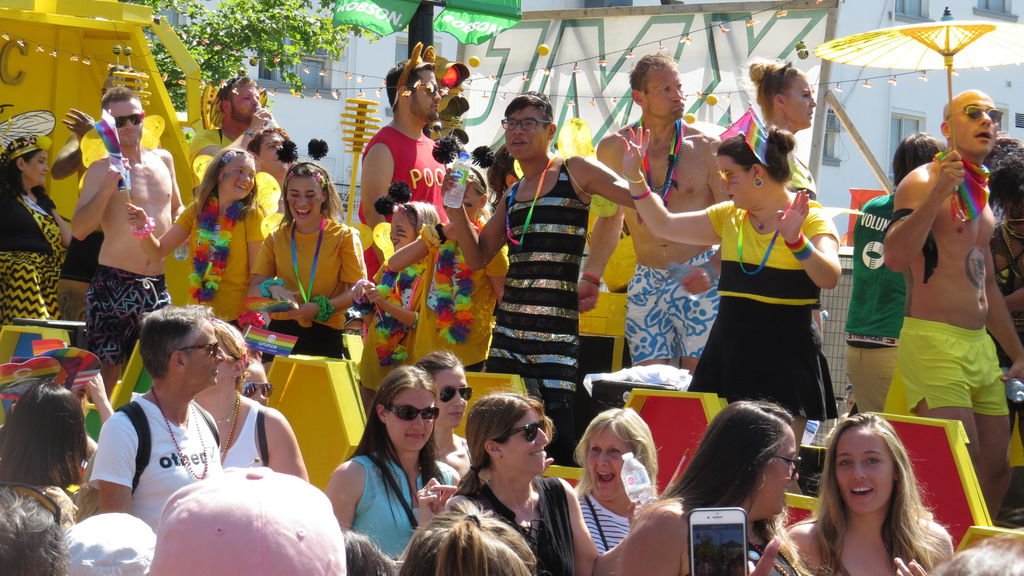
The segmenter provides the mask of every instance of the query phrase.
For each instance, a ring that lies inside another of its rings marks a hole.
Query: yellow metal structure
[[[971,526],[967,531],[956,550],[963,551],[979,544],[988,538],[1011,538],[1020,541],[1024,541],[1024,530],[1018,529],[1011,529],[988,526]]]
[[[379,104],[376,100],[349,98],[346,102],[345,112],[340,115],[340,123],[343,131],[342,140],[347,146],[344,152],[353,153],[352,171],[349,184],[349,194],[346,213],[346,223],[354,224],[355,191],[358,183],[358,172],[361,161],[360,157],[366,145],[380,127],[380,120],[376,115]]]
[[[199,67],[165,21],[155,20],[151,9],[144,6],[107,0],[0,0],[0,104],[7,105],[0,113],[0,134],[28,118],[42,121],[58,150],[71,134],[59,121],[70,108],[82,110],[98,118],[100,93],[110,65],[127,62],[124,50],[131,49],[131,64],[135,72],[149,76],[147,115],[163,117],[166,125],[159,144],[173,155],[180,190],[185,203],[191,200],[192,170],[188,162],[187,145],[179,118],[164,87],[149,44],[151,35],[156,37],[168,50],[185,76],[189,119],[199,120]],[[72,216],[79,192],[79,178],[68,178],[45,185],[65,218]],[[169,285],[176,303],[185,303],[187,296],[188,263],[169,259],[167,268]],[[114,46],[122,47],[122,56],[114,55]],[[141,82],[141,77],[126,78],[122,81]]]

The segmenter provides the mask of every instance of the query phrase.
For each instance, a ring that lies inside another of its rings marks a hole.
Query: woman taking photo
[[[622,162],[637,208],[646,225],[654,234],[672,241],[704,245],[721,244],[722,270],[718,288],[721,299],[719,312],[689,390],[714,393],[733,401],[745,399],[769,399],[779,403],[794,415],[794,431],[801,436],[807,419],[824,420],[838,416],[826,360],[820,350],[821,333],[812,320],[811,307],[817,302],[820,289],[836,287],[839,279],[838,233],[821,206],[803,193],[791,193],[785,188],[791,174],[787,158],[795,143],[790,133],[774,128],[764,129],[754,116],[744,130],[757,132],[757,153],[748,143],[744,132],[724,140],[717,150],[717,160],[728,201],[694,212],[669,214],[659,197],[646,186],[639,168],[649,136],[635,132]]]
[[[148,214],[140,207],[128,204],[129,221],[135,230],[141,230],[138,236],[146,255],[155,260],[162,259],[188,240],[192,271],[188,277],[192,302],[211,306],[217,318],[234,323],[245,313],[244,301],[248,291],[252,266],[264,238],[261,225],[265,213],[257,204],[256,168],[253,156],[245,150],[224,149],[213,157],[195,194],[195,200],[181,213],[168,231],[159,238],[147,231]]]
[[[195,400],[215,418],[218,428],[222,464],[223,468],[265,466],[279,472],[296,476],[308,481],[307,471],[293,431],[287,420],[279,411],[262,406],[258,401],[243,396],[243,381],[247,378],[249,361],[244,339],[235,327],[221,320],[214,320],[213,324],[221,350],[221,357],[215,386],[195,395]]]
[[[811,519],[792,528],[790,534],[805,564],[815,574],[835,574],[843,576],[869,576],[895,573],[900,576],[915,576],[931,570],[953,554],[952,540],[945,529],[933,521],[921,501],[916,481],[906,449],[889,423],[875,414],[862,413],[841,420],[832,434],[828,446],[817,510]]]
[[[44,380],[30,388],[23,394],[9,415],[7,423],[0,431],[0,482],[13,482],[35,486],[53,499],[61,507],[61,523],[66,528],[73,526],[76,520],[77,509],[71,499],[68,488],[82,484],[84,463],[88,457],[85,424],[81,400],[65,388],[49,380]]]
[[[71,238],[71,230],[57,212],[53,200],[48,196],[44,187],[49,169],[47,151],[51,141],[45,136],[15,137],[0,153],[0,325],[5,325],[15,318],[59,319],[61,314],[58,303],[57,285],[66,250]]]
[[[575,454],[577,464],[582,467],[582,475],[575,491],[581,502],[584,521],[598,552],[603,553],[615,547],[628,533],[634,506],[626,494],[621,475],[624,454],[631,453],[645,467],[651,480],[656,482],[658,471],[657,452],[649,427],[633,409],[611,409],[598,414],[589,424],[580,441]]]
[[[509,393],[495,393],[487,396],[476,403],[470,412],[467,427],[467,435],[473,467],[461,482],[454,503],[467,499],[490,511],[514,528],[522,535],[536,556],[538,573],[554,576],[587,576],[597,571],[599,559],[603,567],[614,566],[614,553],[600,557],[585,526],[579,502],[574,492],[563,479],[540,477],[549,463],[545,450],[553,433],[551,421],[545,416],[541,403],[533,398]]]
[[[299,337],[292,353],[339,358],[347,358],[341,337],[345,313],[357,295],[356,283],[366,277],[361,244],[355,230],[341,224],[342,212],[340,201],[328,173],[316,164],[306,162],[293,165],[285,177],[285,211],[283,223],[266,238],[257,256],[250,282],[250,295],[290,302],[293,310],[271,314],[270,330]]]
[[[440,412],[434,423],[433,440],[438,452],[438,458],[456,470],[464,478],[470,470],[470,463],[468,445],[465,439],[456,434],[455,430],[462,422],[469,400],[472,396],[473,390],[467,383],[464,369],[456,356],[449,351],[439,351],[428,354],[417,361],[416,366],[422,369],[430,375],[437,392],[437,400]]]
[[[756,574],[770,574],[774,576],[798,576],[800,567],[797,555],[785,532],[785,489],[797,478],[798,448],[791,426],[791,416],[779,406],[770,403],[741,401],[729,405],[711,422],[685,471],[640,518],[618,548],[621,552],[620,571],[628,567],[628,573],[655,576],[686,576],[690,573],[688,512],[697,508],[722,507],[741,507],[746,511],[749,558],[759,562]],[[775,538],[780,540],[779,555],[773,559],[768,548]]]
[[[352,529],[366,534],[387,554],[395,559],[401,555],[417,527],[442,509],[460,477],[452,468],[438,460],[436,449],[431,439],[432,428],[439,411],[435,404],[435,389],[430,377],[421,369],[411,366],[400,366],[385,377],[375,395],[362,438],[352,459],[341,464],[332,475],[325,491],[332,503],[335,515],[343,529]]]

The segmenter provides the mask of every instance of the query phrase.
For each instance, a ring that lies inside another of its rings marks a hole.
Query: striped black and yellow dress
[[[537,199],[529,227],[524,235],[522,230],[534,199],[514,202],[509,210],[508,233],[519,244],[509,241],[509,264],[503,296],[498,308],[487,365],[487,372],[518,374],[531,386],[539,386],[541,390],[574,390],[578,381],[579,321],[577,284],[585,245],[589,206],[578,198],[563,164],[553,190]]]
[[[795,415],[818,421],[836,417],[836,405],[827,363],[821,351],[821,335],[811,316],[812,305],[818,300],[820,291],[775,232],[760,234],[751,224],[745,210],[735,208],[731,201],[708,207],[707,213],[715,230],[721,238],[722,269],[718,288],[721,299],[718,315],[690,386],[691,391],[716,393],[732,401],[747,399],[768,399],[779,403]],[[823,234],[838,238],[838,233],[818,202],[812,202],[802,230],[807,239]],[[743,262],[739,257],[739,231],[743,230]],[[763,260],[764,268],[754,274]]]
[[[57,284],[66,249],[61,242],[60,230],[53,216],[55,207],[49,196],[39,195],[37,204],[22,195],[16,197],[5,189],[0,189],[0,325],[5,325],[15,318],[34,318],[51,319],[60,318],[57,291]]]

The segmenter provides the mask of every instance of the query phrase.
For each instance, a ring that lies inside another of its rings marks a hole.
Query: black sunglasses
[[[250,398],[256,397],[260,392],[268,399],[272,396],[273,390],[273,386],[271,383],[263,382],[256,382],[248,381],[243,383],[242,394],[247,397]]]
[[[414,421],[418,416],[427,421],[432,421],[436,419],[439,414],[439,408],[435,406],[422,409],[409,405],[392,405],[387,408],[401,420],[406,421]]]
[[[455,397],[456,393],[465,401],[469,401],[472,396],[473,390],[472,388],[468,386],[462,387],[445,387],[440,391],[439,396],[440,401],[446,403],[450,401]]]
[[[495,438],[495,441],[502,443],[508,440],[512,436],[522,431],[527,442],[533,442],[536,438],[543,427],[543,422],[539,421],[512,429]]]
[[[801,462],[801,457],[797,457],[793,459],[779,455],[774,455],[773,457],[784,461],[791,465],[792,465],[790,475],[791,480],[795,477],[798,472],[799,466]]]
[[[134,114],[123,116],[114,117],[116,128],[124,128],[129,122],[134,125],[137,126],[143,123],[145,116],[144,112],[140,114]]]
[[[1001,110],[993,108],[985,108],[975,105],[968,105],[963,109],[966,116],[973,121],[979,120],[983,114],[987,115],[994,124],[1000,124],[1003,114]]]
[[[208,353],[210,357],[216,357],[220,352],[220,344],[217,340],[208,344],[200,344],[183,347],[177,349],[178,351],[182,351],[203,349]]]
[[[16,483],[0,482],[0,488],[4,488],[8,489],[24,498],[30,498],[36,501],[48,512],[52,515],[54,524],[61,525],[61,512],[60,507],[55,500],[36,487],[31,485],[20,483]]]

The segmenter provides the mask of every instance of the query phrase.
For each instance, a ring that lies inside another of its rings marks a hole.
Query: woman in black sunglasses
[[[450,351],[442,350],[425,355],[417,361],[416,366],[426,371],[431,377],[437,391],[438,406],[440,411],[434,425],[433,439],[438,451],[438,458],[454,468],[463,477],[469,472],[470,460],[468,445],[465,439],[455,434],[455,429],[461,424],[473,391],[467,384],[464,368],[458,357]]]
[[[439,460],[431,435],[439,410],[435,404],[435,387],[428,374],[415,366],[400,366],[383,378],[368,412],[365,430],[353,458],[341,464],[333,473],[325,491],[332,503],[335,515],[343,529],[354,529],[367,535],[389,556],[396,558],[404,551],[415,529],[442,509],[459,479],[458,472]]]
[[[515,394],[498,393],[489,395],[478,401],[470,411],[467,426],[467,434],[473,466],[462,481],[453,504],[463,500],[470,500],[492,512],[519,532],[536,555],[538,574],[556,576],[589,575],[602,568],[616,565],[616,550],[600,557],[585,525],[578,499],[570,486],[560,478],[541,478],[550,461],[545,450],[554,433],[551,420],[545,416],[542,404],[534,398]]]

